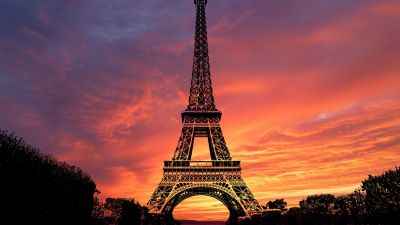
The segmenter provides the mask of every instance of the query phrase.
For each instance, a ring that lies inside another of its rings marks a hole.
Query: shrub
[[[94,203],[93,196],[96,191],[96,186],[93,180],[88,175],[78,168],[56,160],[53,156],[40,153],[38,149],[27,144],[20,138],[9,132],[0,130],[0,180],[1,178],[0,192],[3,196],[1,203],[0,214],[3,221],[11,221],[7,224],[38,224],[45,225],[49,224],[56,225],[71,225],[90,224],[91,220],[91,215]]]

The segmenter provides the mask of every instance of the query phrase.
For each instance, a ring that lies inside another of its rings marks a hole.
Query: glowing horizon
[[[222,113],[221,127],[233,160],[241,160],[243,178],[259,202],[264,206],[267,201],[282,197],[293,207],[306,195],[324,193],[342,194],[354,191],[369,174],[379,174],[400,165],[400,54],[399,39],[400,3],[396,1],[309,1],[305,2],[249,1],[232,0],[228,1],[208,1],[207,12],[211,73],[216,106]],[[125,197],[134,198],[144,205],[161,179],[163,161],[172,158],[181,130],[180,112],[187,106],[191,74],[195,9],[192,1],[128,1],[112,2],[100,0],[92,2],[72,1],[56,2],[48,0],[40,2],[0,2],[0,16],[4,22],[0,26],[0,101],[0,129],[8,129],[43,151],[55,155],[58,159],[80,167],[91,175],[101,192],[100,197]],[[197,197],[183,201],[174,214],[178,219],[220,220],[226,218],[227,208],[206,197]]]

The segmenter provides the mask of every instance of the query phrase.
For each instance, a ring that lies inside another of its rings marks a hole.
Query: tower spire
[[[196,5],[196,22],[195,33],[194,52],[193,59],[192,76],[189,99],[189,103],[186,111],[217,111],[215,106],[211,82],[208,48],[207,31],[205,8],[208,0],[194,0],[194,4]]]

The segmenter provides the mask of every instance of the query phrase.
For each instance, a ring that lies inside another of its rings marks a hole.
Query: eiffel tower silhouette
[[[153,214],[171,215],[175,207],[184,200],[193,196],[200,195],[210,196],[220,201],[226,206],[229,211],[231,216],[244,217],[249,217],[253,214],[261,213],[263,209],[259,204],[242,178],[241,173],[240,161],[233,161],[225,142],[219,122],[220,122],[222,113],[215,108],[213,93],[211,82],[209,61],[205,9],[208,0],[194,0],[197,9],[196,18],[195,38],[193,63],[189,102],[187,109],[181,114],[183,126],[181,134],[172,161],[164,161],[163,173],[163,177],[148,203],[149,212]],[[207,161],[191,161],[194,138],[197,137],[207,137],[208,139],[211,160]]]

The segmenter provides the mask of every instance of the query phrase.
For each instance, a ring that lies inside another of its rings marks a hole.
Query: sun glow
[[[229,216],[229,212],[227,208],[219,201],[211,197],[205,196],[195,196],[185,200],[178,205],[174,210],[173,214],[175,219],[180,220],[194,220],[203,221],[207,220],[222,221],[226,221]]]

